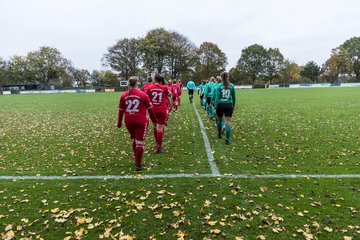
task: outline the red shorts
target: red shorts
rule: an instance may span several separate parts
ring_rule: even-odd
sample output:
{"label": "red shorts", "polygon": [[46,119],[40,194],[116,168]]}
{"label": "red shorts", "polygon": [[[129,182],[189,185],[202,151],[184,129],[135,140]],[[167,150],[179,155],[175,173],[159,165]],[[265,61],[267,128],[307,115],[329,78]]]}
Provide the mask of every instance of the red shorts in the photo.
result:
{"label": "red shorts", "polygon": [[166,122],[168,114],[168,109],[154,109],[154,112],[156,116],[158,124],[164,125],[165,123],[166,125]]}
{"label": "red shorts", "polygon": [[132,119],[125,119],[125,124],[130,134],[131,138],[139,141],[145,141],[148,130],[149,121],[148,120],[144,121],[140,121]]}

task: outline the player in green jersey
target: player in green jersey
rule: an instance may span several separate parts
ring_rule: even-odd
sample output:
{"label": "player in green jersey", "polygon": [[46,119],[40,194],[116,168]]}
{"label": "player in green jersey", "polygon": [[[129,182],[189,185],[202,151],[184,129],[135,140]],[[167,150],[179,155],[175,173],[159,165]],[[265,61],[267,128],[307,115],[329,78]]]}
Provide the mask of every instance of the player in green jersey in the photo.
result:
{"label": "player in green jersey", "polygon": [[234,85],[229,82],[228,77],[228,72],[222,72],[221,75],[222,83],[218,85],[216,89],[215,100],[214,106],[217,117],[217,122],[218,138],[222,138],[221,130],[222,130],[221,122],[221,118],[225,115],[225,126],[226,138],[225,143],[228,144],[230,143],[231,127],[231,120],[236,101],[235,90]]}
{"label": "player in green jersey", "polygon": [[213,77],[212,76],[210,80],[205,86],[205,88],[204,95],[206,99],[207,107],[206,109],[208,114],[210,117],[210,119],[213,119],[214,117],[214,110],[212,102],[211,103],[212,98],[212,94],[213,94],[211,90],[212,90],[212,86],[215,85],[215,78]]}

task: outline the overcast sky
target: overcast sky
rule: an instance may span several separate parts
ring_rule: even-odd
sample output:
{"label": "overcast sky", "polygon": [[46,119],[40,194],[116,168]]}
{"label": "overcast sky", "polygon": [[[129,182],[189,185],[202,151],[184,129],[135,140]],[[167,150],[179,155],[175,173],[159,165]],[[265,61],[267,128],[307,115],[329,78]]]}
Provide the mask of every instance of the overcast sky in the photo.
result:
{"label": "overcast sky", "polygon": [[228,69],[234,66],[239,58],[244,47],[257,43],[267,47],[279,48],[285,57],[302,65],[311,60],[321,64],[329,57],[331,50],[353,36],[360,36],[360,0],[198,0],[95,0],[0,0],[0,56],[7,59],[13,55],[25,55],[29,51],[33,51],[44,45],[58,48],[66,58],[70,59],[76,67],[90,70],[102,68],[100,60],[109,47],[121,38],[142,37],[150,30],[157,27],[162,27],[180,32],[194,42],[198,46],[204,41],[210,41],[216,43],[226,54],[228,58]]}

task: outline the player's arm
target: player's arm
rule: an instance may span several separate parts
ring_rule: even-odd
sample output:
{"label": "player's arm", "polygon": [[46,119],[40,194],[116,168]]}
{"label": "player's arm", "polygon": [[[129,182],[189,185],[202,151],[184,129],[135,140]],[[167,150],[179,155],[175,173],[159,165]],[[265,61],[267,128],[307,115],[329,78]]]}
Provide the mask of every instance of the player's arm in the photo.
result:
{"label": "player's arm", "polygon": [[121,97],[120,99],[118,111],[118,120],[117,127],[120,128],[121,128],[122,124],[122,122],[125,106],[125,101],[124,97]]}
{"label": "player's arm", "polygon": [[157,123],[157,119],[155,114],[153,110],[153,106],[151,102],[149,97],[146,95],[144,98],[144,104],[149,114],[151,121],[155,124]]}
{"label": "player's arm", "polygon": [[172,99],[172,95],[171,91],[166,91],[165,93],[168,99],[169,106],[172,106],[173,102]]}

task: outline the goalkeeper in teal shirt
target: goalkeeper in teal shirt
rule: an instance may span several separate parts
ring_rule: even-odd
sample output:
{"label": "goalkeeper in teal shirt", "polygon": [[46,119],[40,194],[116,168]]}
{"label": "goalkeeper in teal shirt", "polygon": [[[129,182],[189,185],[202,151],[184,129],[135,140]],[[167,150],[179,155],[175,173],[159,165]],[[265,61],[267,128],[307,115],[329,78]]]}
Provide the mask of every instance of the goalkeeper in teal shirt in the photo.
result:
{"label": "goalkeeper in teal shirt", "polygon": [[231,125],[231,120],[234,107],[235,109],[236,98],[234,85],[229,82],[228,77],[228,72],[222,72],[220,76],[221,76],[222,83],[219,84],[215,90],[215,98],[214,107],[217,118],[217,122],[218,138],[222,138],[222,128],[221,121],[223,116],[225,116],[225,130],[226,136],[225,143],[230,145]]}

